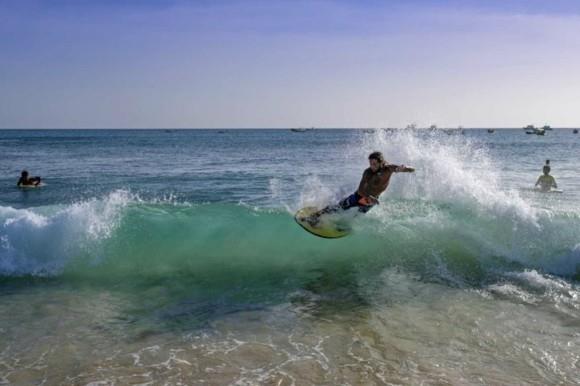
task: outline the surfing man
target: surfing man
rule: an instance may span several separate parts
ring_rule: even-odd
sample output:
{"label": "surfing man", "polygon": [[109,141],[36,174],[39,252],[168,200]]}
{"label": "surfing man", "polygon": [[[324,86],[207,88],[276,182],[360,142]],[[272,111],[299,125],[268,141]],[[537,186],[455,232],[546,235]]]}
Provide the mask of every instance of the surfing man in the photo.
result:
{"label": "surfing man", "polygon": [[29,175],[28,171],[24,170],[21,172],[21,176],[17,184],[18,187],[25,187],[38,186],[41,182],[41,178],[39,177],[29,177]]}
{"label": "surfing man", "polygon": [[369,166],[364,172],[358,188],[356,192],[342,200],[336,205],[326,207],[312,216],[312,222],[316,223],[322,214],[331,213],[341,210],[346,210],[357,206],[359,212],[366,213],[373,207],[379,203],[378,197],[387,189],[391,177],[393,173],[402,172],[415,172],[414,168],[403,165],[396,165],[387,163],[384,158],[381,152],[373,152],[368,156]]}
{"label": "surfing man", "polygon": [[534,187],[540,186],[540,190],[543,192],[547,192],[554,188],[558,188],[554,177],[549,174],[551,170],[549,163],[548,159],[543,167],[543,175],[540,175]]}

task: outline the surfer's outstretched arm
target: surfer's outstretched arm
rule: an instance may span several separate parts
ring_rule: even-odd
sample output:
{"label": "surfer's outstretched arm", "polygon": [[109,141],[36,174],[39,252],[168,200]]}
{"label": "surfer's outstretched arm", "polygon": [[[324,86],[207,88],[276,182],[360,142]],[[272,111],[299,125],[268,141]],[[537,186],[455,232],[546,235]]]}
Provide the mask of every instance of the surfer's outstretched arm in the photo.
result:
{"label": "surfer's outstretched arm", "polygon": [[400,165],[394,170],[397,172],[414,172],[415,170],[416,169],[412,167],[408,167],[404,165]]}

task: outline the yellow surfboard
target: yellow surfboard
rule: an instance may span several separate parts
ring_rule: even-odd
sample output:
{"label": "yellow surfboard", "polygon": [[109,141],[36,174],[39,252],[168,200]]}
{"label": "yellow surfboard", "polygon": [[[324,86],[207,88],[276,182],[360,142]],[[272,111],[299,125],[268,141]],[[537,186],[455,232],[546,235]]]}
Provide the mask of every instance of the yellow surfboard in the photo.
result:
{"label": "yellow surfboard", "polygon": [[324,238],[339,238],[347,236],[351,233],[350,227],[337,221],[334,215],[324,215],[320,216],[317,222],[312,221],[312,215],[319,211],[317,207],[307,207],[299,210],[294,217],[296,222],[307,231],[317,236]]}

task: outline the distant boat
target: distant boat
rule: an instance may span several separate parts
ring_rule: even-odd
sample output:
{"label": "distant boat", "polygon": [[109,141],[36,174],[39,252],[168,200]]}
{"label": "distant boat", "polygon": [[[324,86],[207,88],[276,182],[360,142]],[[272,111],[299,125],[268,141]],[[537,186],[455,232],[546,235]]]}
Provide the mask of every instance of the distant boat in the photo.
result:
{"label": "distant boat", "polygon": [[574,129],[573,132],[573,134],[578,134],[578,129]]}
{"label": "distant boat", "polygon": [[487,132],[490,133],[494,133],[495,130],[493,129],[488,129]]}
{"label": "distant boat", "polygon": [[541,129],[541,130],[550,131],[553,129],[548,125],[544,125]]}
{"label": "distant boat", "polygon": [[303,128],[291,128],[293,129],[289,129],[293,132],[305,132],[309,129]]}
{"label": "distant boat", "polygon": [[545,135],[545,131],[541,129],[536,128],[533,130],[528,130],[527,129],[526,134],[530,134],[541,135],[541,136]]}
{"label": "distant boat", "polygon": [[524,128],[526,134],[545,135],[545,128],[536,128],[532,125],[529,125]]}

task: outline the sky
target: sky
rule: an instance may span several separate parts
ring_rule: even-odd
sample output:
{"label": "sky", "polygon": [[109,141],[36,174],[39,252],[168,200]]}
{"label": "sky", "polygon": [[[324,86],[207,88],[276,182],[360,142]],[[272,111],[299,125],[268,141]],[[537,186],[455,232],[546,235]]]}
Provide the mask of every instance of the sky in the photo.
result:
{"label": "sky", "polygon": [[183,0],[0,0],[0,128],[277,128],[300,127],[403,127],[412,123],[422,126],[457,127],[522,127],[529,124],[568,127],[580,127],[580,1],[574,0],[408,0],[404,1],[352,0],[212,0],[187,1]]}

